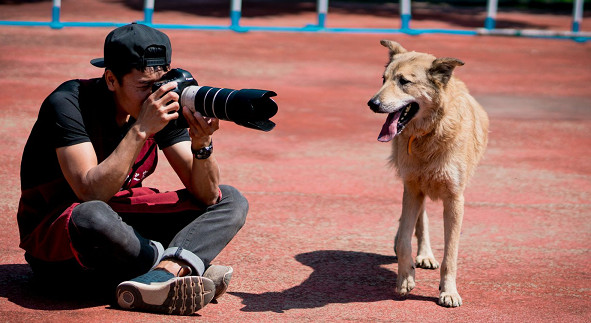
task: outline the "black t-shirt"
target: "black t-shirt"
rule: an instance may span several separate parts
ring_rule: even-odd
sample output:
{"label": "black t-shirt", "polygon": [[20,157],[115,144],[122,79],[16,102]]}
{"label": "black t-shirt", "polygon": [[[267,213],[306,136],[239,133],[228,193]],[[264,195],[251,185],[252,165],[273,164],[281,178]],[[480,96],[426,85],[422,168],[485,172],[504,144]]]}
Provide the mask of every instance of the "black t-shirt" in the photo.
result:
{"label": "black t-shirt", "polygon": [[[63,177],[56,154],[56,148],[69,146],[84,142],[92,142],[99,163],[108,157],[118,145],[135,121],[132,117],[123,127],[118,127],[115,121],[116,108],[112,93],[108,90],[104,78],[97,78],[88,80],[71,80],[64,83],[48,96],[41,106],[38,117],[25,146],[21,164],[21,189],[26,190],[42,184],[54,181]],[[169,124],[154,136],[159,148],[163,149],[178,142],[190,140],[187,129],[179,128]]]}

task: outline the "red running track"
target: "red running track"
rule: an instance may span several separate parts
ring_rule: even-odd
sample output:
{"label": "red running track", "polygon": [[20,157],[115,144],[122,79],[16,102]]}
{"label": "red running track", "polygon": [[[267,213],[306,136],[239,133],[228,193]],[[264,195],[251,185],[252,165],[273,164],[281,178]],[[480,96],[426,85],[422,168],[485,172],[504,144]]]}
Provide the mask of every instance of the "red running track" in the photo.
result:
{"label": "red running track", "polygon": [[[591,44],[568,41],[518,38],[427,35],[415,37],[401,35],[347,34],[246,33],[167,30],[173,42],[173,65],[191,71],[201,84],[238,88],[275,89],[280,110],[274,120],[278,127],[266,134],[224,122],[216,138],[216,154],[221,165],[223,182],[236,186],[248,197],[251,207],[246,226],[214,262],[233,266],[236,271],[227,296],[198,313],[198,320],[207,322],[318,321],[522,321],[587,322],[591,319],[591,220],[591,90]],[[465,304],[453,310],[437,306],[439,271],[417,269],[417,287],[406,300],[394,294],[397,267],[392,248],[401,203],[402,185],[386,165],[390,146],[376,141],[384,116],[371,113],[365,104],[379,86],[388,52],[378,44],[381,38],[395,39],[409,49],[462,59],[467,64],[455,70],[492,117],[488,150],[466,192],[466,212],[460,245],[458,287]],[[46,28],[0,27],[0,181],[5,188],[0,200],[0,316],[4,322],[37,321],[133,322],[190,321],[194,319],[122,311],[97,301],[53,297],[53,291],[40,292],[33,284],[31,273],[19,248],[15,215],[19,196],[19,156],[43,98],[66,79],[98,77],[101,73],[87,62],[102,55],[102,45],[109,28],[67,28],[57,31]],[[99,9],[96,20],[117,17],[130,21],[142,16],[142,12],[115,2],[82,1],[64,4],[63,19],[80,20]],[[346,8],[334,10],[327,22],[336,26],[353,23],[369,27],[391,23],[391,17]],[[300,25],[314,21],[313,7],[293,13],[246,16],[243,23]],[[440,261],[443,254],[442,204],[429,201],[432,240],[435,255]],[[0,4],[0,19],[41,15],[49,4],[29,2],[22,4]],[[227,18],[167,10],[155,16],[156,23],[177,20],[227,23]],[[511,13],[510,19],[546,26],[568,25],[570,16]],[[169,166],[162,162],[149,184],[171,190],[180,186]],[[467,24],[456,16],[449,22],[434,21],[426,15],[416,26]]]}

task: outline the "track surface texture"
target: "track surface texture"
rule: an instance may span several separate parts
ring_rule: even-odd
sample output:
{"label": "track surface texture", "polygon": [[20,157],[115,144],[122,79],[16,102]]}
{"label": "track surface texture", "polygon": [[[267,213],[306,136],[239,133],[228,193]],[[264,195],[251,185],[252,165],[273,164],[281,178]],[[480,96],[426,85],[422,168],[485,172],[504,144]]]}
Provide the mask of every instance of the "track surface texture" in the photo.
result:
{"label": "track surface texture", "polygon": [[[99,77],[101,72],[87,62],[102,55],[102,44],[110,28],[87,28],[5,27],[0,27],[0,182],[4,188],[0,202],[0,322],[152,322],[175,321],[229,322],[373,321],[536,322],[590,322],[591,314],[591,44],[567,40],[439,35],[286,33],[179,30],[165,30],[173,43],[173,66],[190,70],[201,84],[233,88],[258,88],[276,90],[279,113],[273,118],[278,127],[267,134],[223,121],[214,141],[224,183],[238,187],[251,202],[247,224],[213,263],[234,266],[234,276],[227,295],[189,318],[123,311],[108,303],[77,295],[39,289],[18,245],[18,230],[15,217],[20,190],[19,175],[20,156],[42,100],[59,84],[67,79]],[[380,39],[393,39],[412,50],[459,58],[467,63],[455,71],[489,113],[491,122],[488,150],[466,192],[466,207],[459,254],[458,288],[465,304],[453,310],[437,306],[439,270],[416,269],[417,286],[406,299],[394,294],[397,267],[392,244],[401,208],[402,184],[387,163],[390,146],[376,140],[386,116],[372,113],[366,103],[380,85],[388,51],[379,44]],[[63,1],[62,21],[94,20],[127,22],[142,19],[141,1]],[[331,4],[327,26],[398,28],[395,6]],[[173,2],[157,7],[153,22],[228,24],[228,6],[208,1]],[[302,25],[316,22],[313,3],[273,6],[259,0],[252,8],[244,6],[242,23],[246,25]],[[475,28],[483,22],[485,12],[421,5],[410,23],[417,28]],[[500,10],[497,22],[502,27],[569,30],[570,14]],[[49,1],[0,1],[0,20],[48,20],[52,8]],[[439,261],[443,255],[442,203],[428,201],[433,251]],[[166,190],[181,187],[168,164],[163,160],[147,184]]]}

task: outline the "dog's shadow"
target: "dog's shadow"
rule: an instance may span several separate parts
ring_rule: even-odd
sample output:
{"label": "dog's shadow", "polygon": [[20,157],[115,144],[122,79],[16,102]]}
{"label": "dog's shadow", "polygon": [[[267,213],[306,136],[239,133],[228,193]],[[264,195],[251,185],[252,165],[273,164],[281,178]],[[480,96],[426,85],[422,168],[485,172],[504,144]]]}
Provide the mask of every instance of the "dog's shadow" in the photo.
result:
{"label": "dog's shadow", "polygon": [[[382,266],[398,262],[396,257],[362,252],[331,250],[325,250],[299,254],[294,258],[314,270],[310,276],[299,285],[280,292],[268,292],[260,294],[241,292],[230,292],[230,294],[240,297],[244,306],[241,310],[248,312],[263,312],[268,311],[280,313],[290,309],[318,308],[333,303],[372,302],[387,300],[401,300],[405,299],[395,295],[396,273]],[[410,295],[407,299],[414,299],[437,302],[437,298]]]}

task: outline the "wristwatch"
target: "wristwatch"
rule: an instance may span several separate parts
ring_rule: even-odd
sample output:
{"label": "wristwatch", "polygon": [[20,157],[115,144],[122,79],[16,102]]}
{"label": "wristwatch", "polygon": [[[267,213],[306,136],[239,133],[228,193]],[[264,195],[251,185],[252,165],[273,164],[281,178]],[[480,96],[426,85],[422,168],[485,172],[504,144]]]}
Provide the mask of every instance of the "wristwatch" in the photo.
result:
{"label": "wristwatch", "polygon": [[209,145],[200,149],[196,150],[192,149],[192,152],[194,156],[194,158],[201,160],[206,159],[210,157],[213,151],[213,141],[211,141]]}

